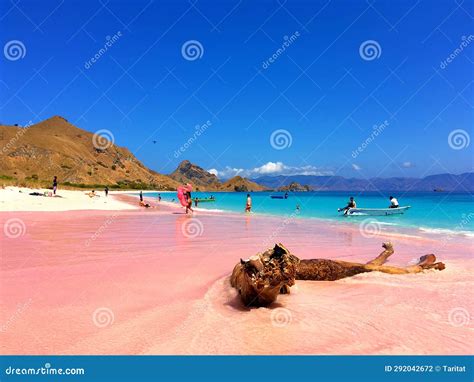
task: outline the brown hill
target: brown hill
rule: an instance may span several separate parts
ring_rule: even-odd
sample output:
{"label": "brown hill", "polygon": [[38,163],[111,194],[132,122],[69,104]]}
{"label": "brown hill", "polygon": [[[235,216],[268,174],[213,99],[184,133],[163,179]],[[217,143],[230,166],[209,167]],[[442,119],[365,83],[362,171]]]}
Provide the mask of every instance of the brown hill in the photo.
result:
{"label": "brown hill", "polygon": [[183,160],[179,165],[175,171],[168,176],[181,184],[191,183],[194,187],[195,190],[218,190],[221,188],[221,184],[216,176],[217,175],[212,174],[200,167],[194,164],[187,160]]}
{"label": "brown hill", "polygon": [[298,192],[311,191],[311,189],[309,186],[305,185],[304,186],[296,182],[291,182],[289,185],[278,188],[278,191],[293,191]]}
{"label": "brown hill", "polygon": [[221,191],[235,191],[239,192],[258,191],[262,191],[266,188],[262,186],[245,178],[239,176],[235,176],[224,183],[221,187]]}
{"label": "brown hill", "polygon": [[126,148],[117,146],[111,142],[91,133],[76,127],[60,116],[56,116],[29,127],[0,126],[0,176],[16,178],[18,180],[35,180],[51,182],[52,177],[56,175],[60,183],[75,185],[106,185],[127,188],[139,188],[176,189],[177,183],[172,179],[164,175],[159,174],[147,168]]}

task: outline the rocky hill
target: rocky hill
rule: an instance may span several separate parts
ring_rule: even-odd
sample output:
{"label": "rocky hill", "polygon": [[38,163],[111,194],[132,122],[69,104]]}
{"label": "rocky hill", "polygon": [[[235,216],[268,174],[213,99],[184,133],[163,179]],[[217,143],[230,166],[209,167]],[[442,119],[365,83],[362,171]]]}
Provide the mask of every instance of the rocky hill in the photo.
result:
{"label": "rocky hill", "polygon": [[249,180],[250,179],[243,178],[239,176],[235,176],[222,184],[221,189],[223,191],[249,192],[250,191],[262,191],[266,189],[266,188],[256,183]]}
{"label": "rocky hill", "polygon": [[183,160],[179,165],[175,171],[169,175],[169,177],[181,184],[191,183],[195,190],[199,190],[203,191],[207,190],[211,191],[216,191],[221,188],[221,184],[218,179],[216,175],[212,174],[200,167],[194,164],[187,160]]}
{"label": "rocky hill", "polygon": [[281,186],[283,187],[278,188],[278,191],[285,191],[300,192],[311,191],[311,189],[309,186],[305,185],[304,186],[296,182],[292,182],[286,186]]}
{"label": "rocky hill", "polygon": [[174,190],[178,184],[175,180],[151,170],[146,167],[126,148],[117,146],[107,139],[76,127],[60,116],[56,116],[28,127],[8,126],[0,125],[0,176],[6,179],[11,178],[20,181],[51,182],[53,176],[57,176],[60,183],[80,187],[99,185],[107,185],[120,188],[153,188],[167,190]]}

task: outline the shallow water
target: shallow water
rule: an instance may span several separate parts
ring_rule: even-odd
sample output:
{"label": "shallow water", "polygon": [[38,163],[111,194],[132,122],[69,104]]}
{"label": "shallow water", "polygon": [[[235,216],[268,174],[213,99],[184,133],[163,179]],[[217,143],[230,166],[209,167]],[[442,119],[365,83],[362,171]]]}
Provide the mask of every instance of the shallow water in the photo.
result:
{"label": "shallow water", "polygon": [[[396,227],[409,227],[435,233],[437,232],[446,234],[457,233],[468,235],[474,235],[474,195],[457,193],[415,192],[407,192],[402,195],[395,194],[401,206],[411,206],[407,213],[399,215],[377,217],[357,216],[345,217],[338,213],[337,209],[345,206],[350,195],[355,197],[358,207],[373,208],[384,208],[389,206],[389,193],[382,194],[374,192],[355,193],[351,194],[347,192],[307,192],[289,193],[288,199],[273,199],[269,196],[275,194],[284,195],[284,193],[255,192],[251,194],[253,202],[253,213],[285,216],[295,216],[299,218],[313,218],[328,219],[334,221],[344,221],[358,224],[367,218],[383,226],[388,225]],[[199,203],[198,207],[210,210],[240,212],[244,211],[246,200],[246,193],[224,192],[215,193],[193,192],[192,197],[205,198],[215,196],[216,201]],[[160,193],[164,201],[177,201],[176,193]],[[152,200],[156,200],[158,193],[147,193],[146,197]],[[296,205],[300,205],[300,211],[296,210]]]}

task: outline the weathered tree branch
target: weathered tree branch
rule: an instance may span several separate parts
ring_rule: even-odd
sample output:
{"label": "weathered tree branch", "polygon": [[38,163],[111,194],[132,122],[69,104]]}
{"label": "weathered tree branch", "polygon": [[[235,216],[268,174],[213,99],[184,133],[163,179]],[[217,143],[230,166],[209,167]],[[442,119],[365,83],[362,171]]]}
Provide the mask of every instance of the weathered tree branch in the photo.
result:
{"label": "weathered tree branch", "polygon": [[444,270],[445,266],[442,262],[435,263],[436,257],[432,254],[422,256],[417,264],[406,268],[383,265],[394,252],[392,244],[388,242],[383,244],[384,250],[374,259],[365,264],[325,259],[300,260],[281,244],[276,244],[274,248],[253,256],[246,261],[242,260],[235,266],[231,276],[231,285],[238,290],[242,300],[246,306],[265,306],[274,302],[280,293],[289,293],[296,280],[332,281],[362,273],[376,271],[391,274],[399,274],[418,273],[428,269]]}

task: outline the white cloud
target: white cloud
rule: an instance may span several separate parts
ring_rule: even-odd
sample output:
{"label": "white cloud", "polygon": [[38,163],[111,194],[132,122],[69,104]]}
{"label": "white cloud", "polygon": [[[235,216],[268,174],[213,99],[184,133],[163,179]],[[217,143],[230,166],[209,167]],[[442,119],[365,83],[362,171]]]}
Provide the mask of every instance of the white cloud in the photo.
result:
{"label": "white cloud", "polygon": [[229,167],[231,166],[227,166],[223,169],[219,170],[213,168],[207,171],[215,175],[219,178],[223,179],[227,179],[238,175],[242,175],[245,171],[244,169],[235,168]]}
{"label": "white cloud", "polygon": [[332,171],[323,170],[314,166],[309,165],[303,166],[290,166],[286,165],[282,162],[271,162],[271,161],[257,167],[251,169],[233,168],[227,165],[223,170],[212,169],[208,171],[223,179],[227,179],[239,175],[245,177],[253,178],[265,175],[333,175]]}
{"label": "white cloud", "polygon": [[402,165],[403,168],[414,168],[415,166],[415,164],[409,161],[405,161],[407,162],[403,162]]}
{"label": "white cloud", "polygon": [[361,167],[360,166],[356,164],[352,164],[352,168],[357,171],[360,171],[361,169]]}
{"label": "white cloud", "polygon": [[259,167],[253,169],[252,172],[256,174],[260,174],[264,175],[269,174],[280,173],[284,170],[285,166],[282,162],[267,162],[267,163]]}

